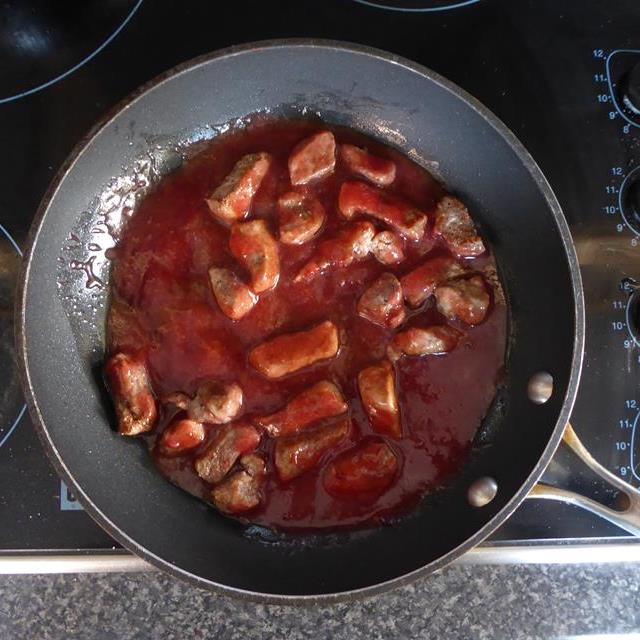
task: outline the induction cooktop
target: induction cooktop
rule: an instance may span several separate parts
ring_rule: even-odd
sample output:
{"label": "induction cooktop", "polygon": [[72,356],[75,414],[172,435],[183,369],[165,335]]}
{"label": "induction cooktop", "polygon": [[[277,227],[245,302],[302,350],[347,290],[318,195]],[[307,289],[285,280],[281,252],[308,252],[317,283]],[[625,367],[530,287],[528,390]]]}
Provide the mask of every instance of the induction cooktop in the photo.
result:
{"label": "induction cooktop", "polygon": [[[634,0],[366,0],[191,2],[136,0],[69,0],[61,4],[38,0],[6,0],[0,13],[0,130],[4,159],[0,173],[0,523],[0,567],[7,571],[124,568],[144,568],[143,563],[126,555],[87,515],[52,470],[26,412],[16,370],[13,340],[13,297],[27,231],[49,182],[73,147],[99,117],[139,85],[179,63],[213,50],[250,41],[287,37],[330,38],[373,46],[410,58],[451,79],[487,105],[513,130],[541,166],[564,208],[578,252],[586,295],[586,342],[584,372],[571,424],[596,459],[629,485],[640,487],[640,292],[640,45],[640,5]],[[526,500],[506,523],[466,561],[640,558],[640,539],[575,506],[546,500]],[[613,504],[617,492],[607,488],[565,447],[560,447],[544,476],[544,481]]]}

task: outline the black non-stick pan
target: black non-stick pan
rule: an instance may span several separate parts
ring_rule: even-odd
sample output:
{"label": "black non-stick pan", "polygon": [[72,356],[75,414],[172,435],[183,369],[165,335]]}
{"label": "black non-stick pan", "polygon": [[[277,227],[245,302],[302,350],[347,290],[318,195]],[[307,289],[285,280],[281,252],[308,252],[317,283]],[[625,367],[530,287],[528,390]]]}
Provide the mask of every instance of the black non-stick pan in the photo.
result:
{"label": "black non-stick pan", "polygon": [[[372,49],[330,42],[284,41],[243,46],[196,59],[152,81],[121,104],[78,145],[46,194],[30,234],[17,325],[25,388],[32,416],[56,468],[94,519],[124,546],[159,567],[207,587],[278,601],[351,596],[385,589],[437,569],[471,548],[497,528],[533,487],[560,440],[576,393],[583,347],[583,310],[579,274],[569,232],[557,201],[539,168],[507,128],[473,98],[435,73],[406,60]],[[278,535],[227,519],[164,480],[155,470],[144,448],[116,435],[100,378],[109,277],[108,251],[123,215],[158,177],[178,165],[185,146],[224,131],[234,120],[255,113],[314,118],[351,127],[400,149],[434,173],[467,202],[497,258],[510,310],[505,384],[476,439],[467,464],[450,485],[426,498],[417,510],[390,527],[324,535]]]}

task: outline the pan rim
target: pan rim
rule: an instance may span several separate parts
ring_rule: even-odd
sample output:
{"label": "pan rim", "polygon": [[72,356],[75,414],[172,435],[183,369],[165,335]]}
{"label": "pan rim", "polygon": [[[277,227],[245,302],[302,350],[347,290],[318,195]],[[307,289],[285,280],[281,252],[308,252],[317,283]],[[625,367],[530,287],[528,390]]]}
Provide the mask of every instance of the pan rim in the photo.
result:
{"label": "pan rim", "polygon": [[[53,179],[42,199],[27,236],[23,265],[16,294],[15,325],[18,362],[21,380],[30,416],[49,459],[57,472],[72,489],[87,512],[103,529],[126,549],[161,569],[198,587],[203,587],[221,594],[256,602],[293,605],[331,604],[369,597],[403,586],[442,568],[482,541],[499,527],[524,499],[541,475],[559,444],[577,394],[583,358],[585,325],[583,291],[578,261],[569,228],[557,198],[543,173],[525,147],[499,118],[466,91],[428,68],[398,55],[368,46],[343,41],[311,38],[292,38],[257,41],[230,47],[205,54],[179,64],[143,84],[109,110],[78,142]],[[563,244],[568,263],[574,300],[574,340],[570,375],[563,403],[547,445],[525,481],[500,511],[473,535],[437,559],[415,570],[377,584],[340,592],[303,595],[265,593],[228,586],[191,573],[150,552],[113,523],[106,514],[97,508],[75,479],[57,449],[47,429],[31,382],[28,347],[24,329],[28,285],[35,246],[50,205],[62,183],[94,138],[118,116],[150,91],[177,77],[219,59],[233,57],[266,49],[293,48],[299,47],[344,52],[371,57],[402,67],[440,86],[478,113],[503,139],[520,159],[543,196],[552,214]]]}

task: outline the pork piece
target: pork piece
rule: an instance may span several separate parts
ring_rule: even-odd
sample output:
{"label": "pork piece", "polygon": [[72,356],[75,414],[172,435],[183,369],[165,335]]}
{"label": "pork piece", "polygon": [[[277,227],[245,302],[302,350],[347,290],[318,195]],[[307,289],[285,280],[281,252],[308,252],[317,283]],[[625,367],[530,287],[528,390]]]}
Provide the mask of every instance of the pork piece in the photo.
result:
{"label": "pork piece", "polygon": [[240,456],[255,450],[260,441],[260,435],[256,429],[247,422],[242,421],[218,427],[211,442],[204,452],[196,458],[194,465],[197,473],[204,481],[211,483],[217,483],[226,475]]}
{"label": "pork piece", "polygon": [[233,272],[228,269],[213,267],[209,269],[209,278],[214,296],[222,312],[228,317],[233,320],[239,320],[252,310],[258,299],[251,289],[244,284]]}
{"label": "pork piece", "polygon": [[344,183],[340,189],[339,198],[339,208],[344,217],[350,219],[358,213],[364,213],[383,221],[409,240],[418,241],[424,236],[427,226],[427,216],[410,203],[380,189],[358,181]]}
{"label": "pork piece", "polygon": [[284,244],[300,245],[312,239],[322,227],[326,217],[325,210],[321,203],[316,198],[294,191],[289,191],[278,198],[279,220],[279,233],[280,241]]}
{"label": "pork piece", "polygon": [[180,392],[177,392],[163,396],[161,399],[162,404],[172,404],[177,407],[183,410],[187,411],[191,399],[188,395]]}
{"label": "pork piece", "polygon": [[113,400],[118,423],[118,430],[121,435],[134,436],[152,430],[157,418],[157,409],[146,365],[142,358],[120,352],[109,358],[105,366],[105,375]]}
{"label": "pork piece", "polygon": [[391,273],[384,273],[367,288],[360,298],[357,304],[357,311],[360,316],[374,323],[386,328],[395,328],[404,322],[406,315],[403,300],[403,292],[399,280]]}
{"label": "pork piece", "polygon": [[159,449],[162,454],[170,456],[180,455],[196,447],[204,441],[206,433],[203,423],[183,418],[174,420],[164,431],[161,436],[159,442]]}
{"label": "pork piece", "polygon": [[378,496],[391,485],[398,471],[398,461],[392,450],[385,442],[374,440],[365,442],[339,456],[329,464],[324,475],[324,485],[327,491],[336,497],[369,497]]}
{"label": "pork piece", "polygon": [[461,331],[447,325],[439,325],[424,328],[420,327],[410,328],[396,334],[387,348],[387,355],[392,362],[404,355],[411,356],[438,355],[452,351],[464,335]]}
{"label": "pork piece", "polygon": [[257,153],[244,156],[237,162],[231,172],[206,200],[208,206],[212,214],[220,221],[225,224],[229,224],[247,217],[254,197],[271,164],[271,156],[267,153]]}
{"label": "pork piece", "polygon": [[363,406],[368,416],[372,429],[378,433],[398,438],[402,436],[402,428],[400,420],[399,409],[395,386],[395,378],[392,364],[388,360],[384,360],[363,370],[358,375],[358,386]]}
{"label": "pork piece", "polygon": [[210,494],[212,502],[220,511],[230,514],[242,513],[258,506],[262,498],[263,489],[266,479],[266,469],[264,460],[260,455],[251,454],[240,458],[241,469],[233,473],[214,487]]}
{"label": "pork piece", "polygon": [[482,277],[477,275],[469,278],[457,278],[437,288],[435,292],[436,301],[438,310],[449,320],[458,320],[468,325],[473,326],[482,322],[487,314],[490,302],[490,297]]}
{"label": "pork piece", "polygon": [[241,388],[237,383],[223,384],[216,382],[207,382],[200,385],[194,398],[190,402],[187,410],[189,415],[192,419],[215,424],[223,424],[231,421],[238,416],[243,402],[243,393]]}
{"label": "pork piece", "polygon": [[388,265],[398,264],[403,261],[405,257],[402,241],[396,234],[390,231],[381,231],[375,235],[372,241],[371,251],[377,260],[383,264]]}
{"label": "pork piece", "polygon": [[224,424],[236,418],[240,412],[243,400],[243,393],[241,387],[235,383],[225,384],[215,381],[207,381],[200,385],[194,398],[182,393],[174,393],[162,398],[163,403],[170,403],[183,410],[187,411],[189,418],[195,421],[214,424]]}
{"label": "pork piece", "polygon": [[351,419],[345,418],[334,423],[320,427],[316,429],[285,438],[281,438],[276,441],[274,452],[275,464],[280,480],[286,482],[298,477],[316,466],[324,455],[342,442],[348,437],[351,427]]}
{"label": "pork piece", "polygon": [[335,154],[336,148],[335,139],[332,133],[328,131],[323,131],[312,135],[299,143],[294,149],[289,158],[288,163],[291,185],[300,185],[328,176],[335,170]]}
{"label": "pork piece", "polygon": [[353,145],[347,144],[342,144],[340,150],[342,159],[350,171],[363,177],[381,187],[388,186],[395,180],[396,174],[396,167],[394,162],[389,160],[372,155],[365,150]]}
{"label": "pork piece", "polygon": [[362,260],[370,253],[372,240],[375,234],[375,227],[369,222],[353,222],[339,231],[336,236],[320,243],[317,249],[311,258],[300,270],[294,279],[294,282],[306,282],[316,277],[329,268],[343,268],[347,267],[357,260]]}
{"label": "pork piece", "polygon": [[430,259],[400,279],[404,296],[410,307],[416,308],[425,302],[434,292],[437,286],[465,273],[466,269],[453,258],[448,256],[443,256]]}
{"label": "pork piece", "polygon": [[249,354],[249,361],[252,366],[268,378],[279,378],[320,361],[335,357],[338,353],[339,345],[338,329],[332,321],[325,321],[308,330],[282,335],[267,341],[251,350]]}
{"label": "pork piece", "polygon": [[236,224],[232,226],[229,242],[230,251],[245,269],[250,273],[253,292],[258,293],[274,288],[279,280],[280,266],[277,243],[271,234],[264,220],[253,220],[248,222]]}
{"label": "pork piece", "polygon": [[327,380],[322,380],[296,396],[281,410],[273,414],[255,419],[254,424],[265,430],[269,435],[274,437],[290,435],[299,431],[311,424],[323,419],[343,414],[347,411],[348,407],[340,390],[335,384]]}
{"label": "pork piece", "polygon": [[441,236],[451,251],[460,257],[472,257],[477,256],[485,252],[485,246],[478,234],[474,224],[465,205],[459,199],[449,196],[445,196],[439,202],[436,209],[434,232]]}

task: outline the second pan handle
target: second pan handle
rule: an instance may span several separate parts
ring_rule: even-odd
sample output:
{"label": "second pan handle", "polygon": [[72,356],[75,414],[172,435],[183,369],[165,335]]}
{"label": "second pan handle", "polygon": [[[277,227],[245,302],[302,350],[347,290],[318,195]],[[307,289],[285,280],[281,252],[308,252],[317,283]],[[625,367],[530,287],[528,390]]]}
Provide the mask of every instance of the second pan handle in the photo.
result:
{"label": "second pan handle", "polygon": [[526,497],[541,499],[554,500],[575,505],[587,510],[599,516],[616,525],[635,536],[640,536],[640,491],[629,485],[603,466],[593,457],[580,440],[570,424],[567,424],[563,436],[563,440],[580,459],[588,467],[609,485],[623,494],[626,498],[626,504],[619,510],[608,507],[590,498],[574,492],[558,488],[542,483],[537,483]]}

